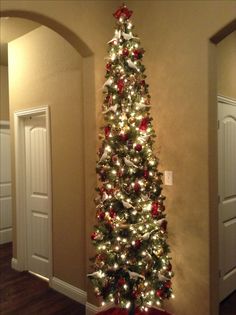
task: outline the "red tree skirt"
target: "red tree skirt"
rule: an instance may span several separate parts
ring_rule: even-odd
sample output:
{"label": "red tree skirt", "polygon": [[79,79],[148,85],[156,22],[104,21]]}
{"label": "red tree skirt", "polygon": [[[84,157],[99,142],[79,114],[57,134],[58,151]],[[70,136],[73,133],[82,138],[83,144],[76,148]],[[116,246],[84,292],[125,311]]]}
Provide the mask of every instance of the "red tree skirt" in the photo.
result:
{"label": "red tree skirt", "polygon": [[[128,315],[128,311],[126,309],[118,308],[112,308],[105,311],[97,313],[97,315]],[[148,311],[148,312],[137,310],[135,311],[135,315],[171,315],[171,314],[164,311],[162,311],[152,308],[151,307]]]}

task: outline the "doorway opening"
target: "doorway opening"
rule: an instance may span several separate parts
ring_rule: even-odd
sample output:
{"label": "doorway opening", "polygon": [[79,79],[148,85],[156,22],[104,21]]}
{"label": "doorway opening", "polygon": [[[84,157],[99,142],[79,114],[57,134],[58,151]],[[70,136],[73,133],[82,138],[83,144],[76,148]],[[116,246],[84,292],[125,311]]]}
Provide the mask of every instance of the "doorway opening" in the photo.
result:
{"label": "doorway opening", "polygon": [[[14,106],[10,110],[12,134],[12,158],[14,162],[14,137],[21,136],[15,134],[14,130],[19,129],[24,133],[25,123],[30,117],[35,118],[43,113],[29,113],[18,109],[40,106],[45,103],[50,105],[52,148],[52,173],[53,235],[53,272],[49,270],[50,286],[62,293],[83,304],[86,304],[86,279],[87,257],[85,253],[85,234],[89,233],[86,229],[86,221],[85,216],[90,216],[88,203],[93,203],[91,196],[91,187],[91,170],[95,164],[96,152],[94,129],[96,118],[94,83],[94,61],[92,51],[74,33],[59,23],[44,16],[30,12],[7,11],[1,12],[1,16],[9,20],[16,19],[30,20],[40,24],[39,28],[27,34],[27,39],[34,33],[44,41],[44,45],[38,46],[34,44],[18,46],[22,53],[12,55],[12,70],[15,68],[17,58],[23,58],[27,63],[27,67],[21,68],[17,61],[18,69],[17,74],[24,74],[25,80],[14,81],[13,87],[19,89],[14,95]],[[19,245],[18,228],[18,219],[27,222],[27,218],[23,218],[13,208],[13,251],[12,268],[24,271],[28,266],[27,257],[28,247],[23,240]],[[42,67],[37,66],[37,62],[32,62],[32,57],[26,58],[28,48],[34,51],[35,55],[42,59]],[[47,29],[57,37],[57,43],[62,42],[58,47],[45,35]],[[50,44],[55,46],[56,52],[44,58],[45,51],[50,53]],[[27,97],[38,95],[38,88],[43,98],[30,101]],[[36,218],[41,220],[46,219],[45,214],[37,213]],[[45,253],[38,253],[38,258],[45,262]],[[32,81],[42,73],[44,74],[36,83]],[[53,88],[49,88],[49,79],[53,81]],[[27,182],[24,187],[18,186],[19,190],[27,189]],[[25,70],[30,71],[29,82]],[[74,252],[74,248],[83,248],[83,250]],[[21,36],[20,40],[22,44],[26,36]],[[45,70],[49,69],[50,73],[46,77]],[[12,166],[14,178],[15,162]],[[51,68],[55,61],[56,70]],[[16,117],[14,123],[14,113],[16,109]],[[57,72],[57,79],[52,75]],[[22,251],[23,259],[19,258]],[[66,57],[66,51],[71,54]],[[24,202],[20,200],[22,208]],[[22,94],[22,85],[25,90]],[[17,77],[12,71],[12,76]],[[62,54],[58,57],[57,52]]]}
{"label": "doorway opening", "polygon": [[223,300],[236,290],[236,257],[235,253],[236,241],[236,176],[235,158],[236,154],[236,105],[236,91],[235,87],[236,73],[236,20],[233,20],[210,39],[209,48],[209,124],[209,185],[210,231],[210,284],[211,314],[225,314],[225,307],[228,301],[225,304]]}

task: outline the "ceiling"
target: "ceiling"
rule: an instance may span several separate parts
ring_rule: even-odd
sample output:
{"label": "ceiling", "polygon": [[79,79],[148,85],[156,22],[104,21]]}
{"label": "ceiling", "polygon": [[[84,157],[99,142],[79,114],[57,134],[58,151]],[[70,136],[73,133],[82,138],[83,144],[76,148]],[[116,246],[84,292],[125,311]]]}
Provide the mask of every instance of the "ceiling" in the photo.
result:
{"label": "ceiling", "polygon": [[5,18],[0,18],[0,64],[3,65],[8,65],[7,49],[7,44],[11,41],[19,37],[24,35],[29,32],[39,27],[41,25],[37,23],[30,20],[19,18],[7,18],[3,17]]}

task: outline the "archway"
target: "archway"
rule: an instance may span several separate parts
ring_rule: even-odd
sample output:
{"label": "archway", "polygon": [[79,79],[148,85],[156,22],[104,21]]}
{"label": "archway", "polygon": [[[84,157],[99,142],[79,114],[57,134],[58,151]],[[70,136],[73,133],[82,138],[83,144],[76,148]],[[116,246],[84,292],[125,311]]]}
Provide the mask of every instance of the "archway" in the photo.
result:
{"label": "archway", "polygon": [[211,314],[219,314],[219,240],[219,233],[218,226],[219,222],[218,207],[218,155],[217,132],[218,127],[217,108],[217,44],[221,42],[226,37],[236,30],[236,19],[235,19],[217,32],[210,38],[209,45],[209,61],[208,76],[209,92],[208,97],[209,101],[208,114],[208,132],[209,154],[208,161],[209,169],[209,212],[210,234],[210,264],[209,268],[210,278],[210,300]]}
{"label": "archway", "polygon": [[[83,122],[83,148],[84,155],[83,160],[85,193],[84,197],[85,209],[85,220],[84,224],[86,228],[87,216],[88,210],[91,204],[91,187],[95,181],[95,177],[91,179],[91,169],[95,169],[96,145],[94,130],[96,123],[95,97],[94,78],[94,58],[91,50],[78,36],[69,29],[57,21],[42,15],[33,12],[21,11],[0,11],[0,17],[16,17],[34,21],[51,29],[57,33],[73,46],[74,49],[79,52],[83,59],[82,65],[83,69],[82,73],[83,77],[83,104],[82,108]],[[84,264],[87,265],[87,257],[85,252]],[[86,250],[86,243],[82,245]],[[90,154],[92,150],[93,154]],[[90,180],[86,179],[90,178]]]}

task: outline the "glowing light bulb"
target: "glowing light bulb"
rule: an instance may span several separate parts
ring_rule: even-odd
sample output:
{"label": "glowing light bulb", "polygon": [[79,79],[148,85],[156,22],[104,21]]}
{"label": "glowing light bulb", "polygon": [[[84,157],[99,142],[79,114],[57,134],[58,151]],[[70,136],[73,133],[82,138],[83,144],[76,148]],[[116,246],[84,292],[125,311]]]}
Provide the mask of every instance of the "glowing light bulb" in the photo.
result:
{"label": "glowing light bulb", "polygon": [[130,21],[127,26],[128,29],[131,29],[132,27],[132,23]]}
{"label": "glowing light bulb", "polygon": [[128,309],[130,307],[131,303],[129,300],[126,304],[126,308]]}

